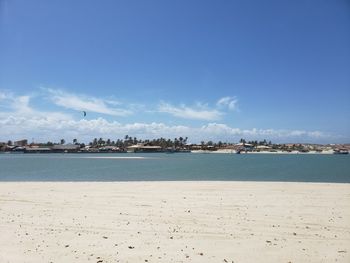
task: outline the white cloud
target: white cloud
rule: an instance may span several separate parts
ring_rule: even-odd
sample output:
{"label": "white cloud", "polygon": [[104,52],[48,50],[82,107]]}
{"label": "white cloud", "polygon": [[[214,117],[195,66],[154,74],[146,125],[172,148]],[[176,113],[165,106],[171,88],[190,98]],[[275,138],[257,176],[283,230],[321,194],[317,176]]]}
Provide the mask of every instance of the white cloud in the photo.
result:
{"label": "white cloud", "polygon": [[4,92],[0,92],[0,100],[3,100],[7,98],[6,94]]}
{"label": "white cloud", "polygon": [[238,101],[236,97],[223,97],[217,101],[216,106],[211,108],[206,104],[197,103],[193,106],[179,105],[181,106],[175,106],[169,103],[161,102],[158,107],[159,112],[167,113],[179,118],[188,119],[198,120],[213,121],[220,120],[225,114],[225,110],[237,110]]}
{"label": "white cloud", "polygon": [[28,96],[21,96],[11,99],[13,100],[12,105],[12,106],[18,113],[27,114],[32,112],[32,110],[29,105],[30,99],[32,97]]}
{"label": "white cloud", "polygon": [[176,117],[187,119],[204,120],[211,121],[220,119],[222,117],[223,113],[215,109],[208,109],[205,105],[199,104],[198,104],[194,107],[190,107],[183,105],[177,106],[177,107],[172,105],[168,103],[163,102],[159,104],[158,110],[159,112],[168,113]]}
{"label": "white cloud", "polygon": [[104,100],[99,98],[91,97],[69,93],[61,90],[52,89],[48,88],[41,89],[45,91],[50,95],[50,100],[55,104],[63,107],[69,109],[99,113],[104,114],[115,116],[126,116],[132,114],[132,110],[113,107],[110,106],[116,106],[121,104],[115,101],[109,100]]}
{"label": "white cloud", "polygon": [[7,111],[0,111],[0,127],[3,127],[0,130],[0,138],[6,137],[9,139],[24,137],[28,137],[34,134],[43,133],[47,132],[47,127],[56,128],[64,127],[58,124],[63,120],[67,121],[72,120],[70,115],[59,112],[52,112],[38,111],[30,107],[31,96],[16,96],[10,93],[5,93],[4,99],[5,100],[1,101],[0,108],[5,108]]}
{"label": "white cloud", "polygon": [[14,97],[12,93],[10,92],[0,90],[0,101],[2,106],[3,104],[12,100],[13,100]]}
{"label": "white cloud", "polygon": [[29,106],[29,102],[31,97],[27,95],[21,96],[14,96],[12,93],[0,91],[0,103],[1,101],[0,107],[4,108],[8,110],[24,113],[29,112],[32,110]]}
{"label": "white cloud", "polygon": [[217,101],[217,106],[221,108],[226,107],[230,110],[235,110],[237,109],[237,105],[238,101],[236,97],[229,97],[227,96],[222,98]]}

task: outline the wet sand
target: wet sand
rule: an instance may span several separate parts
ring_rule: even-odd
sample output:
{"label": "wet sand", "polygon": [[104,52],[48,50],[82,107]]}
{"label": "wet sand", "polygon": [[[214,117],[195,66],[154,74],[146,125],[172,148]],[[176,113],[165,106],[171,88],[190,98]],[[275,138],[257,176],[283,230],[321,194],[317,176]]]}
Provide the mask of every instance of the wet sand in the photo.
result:
{"label": "wet sand", "polygon": [[0,184],[0,262],[135,262],[293,262],[350,262],[350,184],[283,183],[241,182],[128,182],[102,183],[98,182],[70,183],[13,182]]}

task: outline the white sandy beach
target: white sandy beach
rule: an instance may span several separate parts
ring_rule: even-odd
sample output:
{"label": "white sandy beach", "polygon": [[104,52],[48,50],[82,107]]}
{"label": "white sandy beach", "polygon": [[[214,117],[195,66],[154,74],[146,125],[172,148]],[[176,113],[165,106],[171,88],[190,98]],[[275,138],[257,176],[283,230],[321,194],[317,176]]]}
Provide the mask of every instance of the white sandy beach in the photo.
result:
{"label": "white sandy beach", "polygon": [[245,182],[153,182],[97,183],[93,182],[81,183],[14,183],[0,183],[0,262],[124,262],[285,262],[341,262],[350,263],[350,184],[279,183]]}

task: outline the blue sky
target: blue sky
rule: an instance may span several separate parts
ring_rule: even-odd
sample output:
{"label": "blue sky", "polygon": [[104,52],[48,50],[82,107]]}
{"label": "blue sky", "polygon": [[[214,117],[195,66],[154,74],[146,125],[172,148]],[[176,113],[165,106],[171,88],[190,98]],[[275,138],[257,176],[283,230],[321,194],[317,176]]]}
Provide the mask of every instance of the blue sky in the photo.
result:
{"label": "blue sky", "polygon": [[[89,141],[92,137],[117,138],[126,134],[139,137],[189,137],[191,141],[212,140],[235,141],[242,137],[249,139],[269,139],[279,142],[350,142],[350,5],[348,1],[115,1],[36,1],[0,0],[0,141],[9,139],[34,138],[39,141],[77,138]],[[82,109],[89,112],[84,119],[81,114]]]}

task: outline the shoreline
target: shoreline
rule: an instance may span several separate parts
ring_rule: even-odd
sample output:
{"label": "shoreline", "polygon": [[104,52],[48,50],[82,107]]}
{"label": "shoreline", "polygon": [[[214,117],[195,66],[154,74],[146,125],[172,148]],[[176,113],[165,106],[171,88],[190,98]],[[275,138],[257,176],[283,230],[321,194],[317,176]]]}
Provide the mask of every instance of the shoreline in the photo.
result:
{"label": "shoreline", "polygon": [[[193,150],[188,152],[168,152],[164,151],[154,152],[0,152],[0,155],[26,155],[49,154],[71,154],[78,155],[83,154],[81,155],[90,154],[102,154],[100,155],[109,154],[156,154],[154,153],[163,154],[181,154],[185,153],[202,154],[237,154],[235,150],[218,150],[214,151],[204,150]],[[348,155],[348,153],[342,154],[336,153],[333,151],[325,151],[321,152],[311,151],[307,152],[291,151],[293,152],[279,151],[274,152],[272,151],[246,151],[248,152],[241,151],[240,154],[270,154],[293,155],[297,155],[295,154],[304,155],[309,155],[307,154],[316,155]]]}
{"label": "shoreline", "polygon": [[155,181],[151,182],[0,182],[0,199],[1,219],[0,262],[175,262],[332,262],[350,262],[350,184],[342,183],[259,182],[223,181]]}
{"label": "shoreline", "polygon": [[262,185],[266,184],[273,185],[275,184],[281,186],[285,185],[288,186],[296,186],[305,184],[312,185],[341,185],[343,186],[348,185],[350,191],[350,183],[328,182],[317,182],[309,181],[311,182],[283,181],[256,181],[234,180],[211,180],[187,180],[189,181],[179,180],[178,181],[172,180],[167,181],[165,180],[161,181],[157,180],[153,181],[141,180],[134,181],[0,181],[0,189],[2,188],[1,184],[53,184],[57,185],[70,184],[79,184],[83,185],[98,184],[104,185],[105,184],[140,184],[181,184],[188,185],[195,184],[193,185],[204,184],[214,185],[227,184],[257,184]]}

